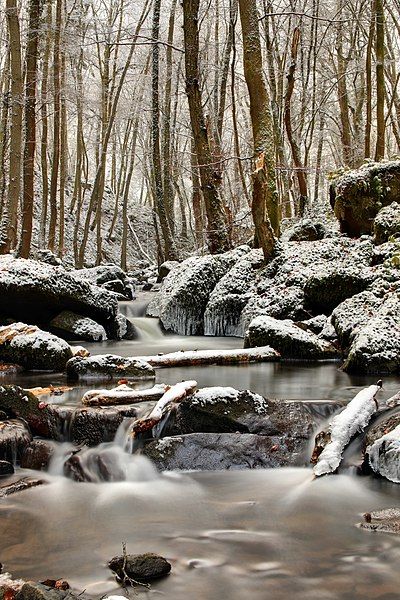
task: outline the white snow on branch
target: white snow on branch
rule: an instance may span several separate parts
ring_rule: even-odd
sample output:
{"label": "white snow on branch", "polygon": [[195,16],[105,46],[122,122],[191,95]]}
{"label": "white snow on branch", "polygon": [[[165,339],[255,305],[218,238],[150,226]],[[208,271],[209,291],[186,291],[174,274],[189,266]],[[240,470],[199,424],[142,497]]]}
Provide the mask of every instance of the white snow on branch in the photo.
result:
{"label": "white snow on branch", "polygon": [[343,451],[354,435],[365,428],[369,422],[371,417],[377,411],[377,403],[375,399],[376,394],[382,388],[378,385],[372,385],[360,391],[340,413],[336,415],[330,423],[329,430],[330,440],[320,455],[318,461],[313,470],[315,475],[319,476],[334,472],[339,467],[341,460]]}

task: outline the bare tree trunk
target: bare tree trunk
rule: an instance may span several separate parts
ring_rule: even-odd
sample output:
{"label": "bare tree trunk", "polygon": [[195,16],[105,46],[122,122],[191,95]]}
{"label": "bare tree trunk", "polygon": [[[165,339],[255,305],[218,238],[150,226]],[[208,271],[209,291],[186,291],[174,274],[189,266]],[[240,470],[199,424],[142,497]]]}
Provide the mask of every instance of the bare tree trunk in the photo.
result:
{"label": "bare tree trunk", "polygon": [[[371,139],[372,117],[372,54],[373,42],[375,27],[375,20],[371,4],[370,28],[369,29],[368,42],[366,50],[366,106],[365,129],[364,154],[365,158],[370,158],[371,154]],[[375,1],[371,0],[371,3]]]}
{"label": "bare tree trunk", "polygon": [[[164,257],[168,260],[177,260],[177,252],[174,240],[171,231],[164,199],[163,179],[162,170],[160,144],[160,109],[159,86],[159,44],[154,42],[152,53],[152,125],[151,123],[153,179],[155,187],[154,194],[156,202],[156,206],[164,242]],[[154,0],[153,9],[153,21],[152,36],[153,40],[158,40],[160,32],[160,20],[161,0]]]}
{"label": "bare tree trunk", "polygon": [[189,106],[190,118],[200,175],[201,184],[207,217],[207,236],[210,253],[224,252],[230,248],[230,241],[228,233],[224,207],[219,190],[221,182],[221,178],[218,165],[213,164],[212,152],[209,139],[203,107],[200,86],[199,51],[199,32],[198,28],[199,10],[199,0],[183,0],[184,32],[185,56],[186,90]]}
{"label": "bare tree trunk", "polygon": [[275,250],[276,240],[274,233],[279,234],[280,213],[276,189],[274,137],[272,117],[270,110],[270,101],[264,79],[256,0],[239,0],[239,6],[243,38],[243,52],[244,72],[250,98],[250,111],[252,124],[255,159],[255,169],[253,175],[253,188],[252,211],[256,237],[258,243],[263,251],[265,260],[269,259]]}
{"label": "bare tree trunk", "polygon": [[45,37],[46,35],[45,47],[43,57],[42,76],[40,100],[41,124],[41,140],[40,153],[42,186],[42,199],[39,242],[40,246],[44,246],[46,242],[46,235],[49,193],[48,170],[48,106],[47,108],[48,96],[49,63],[51,48],[52,0],[47,0],[46,11],[46,17],[45,21],[46,25]]}
{"label": "bare tree trunk", "polygon": [[382,160],[385,155],[385,118],[384,114],[385,96],[384,61],[384,55],[385,51],[384,44],[384,15],[383,0],[375,0],[374,13],[375,11],[376,35],[375,49],[376,57],[376,85],[377,111],[376,115],[377,123],[377,136],[375,156],[376,161]]}
{"label": "bare tree trunk", "polygon": [[41,5],[40,0],[30,0],[29,11],[28,40],[26,54],[26,73],[25,96],[25,135],[23,177],[22,229],[18,253],[19,257],[28,258],[30,253],[32,234],[34,197],[34,166],[36,142],[36,98],[37,76],[37,67],[39,32],[39,24]]}
{"label": "bare tree trunk", "polygon": [[21,184],[22,148],[22,118],[23,96],[23,83],[21,49],[20,28],[17,0],[6,0],[6,12],[8,28],[10,53],[10,70],[11,74],[10,99],[11,116],[10,131],[10,160],[8,186],[8,198],[3,219],[0,243],[0,253],[6,253],[15,248],[17,240],[18,206],[20,197]]}

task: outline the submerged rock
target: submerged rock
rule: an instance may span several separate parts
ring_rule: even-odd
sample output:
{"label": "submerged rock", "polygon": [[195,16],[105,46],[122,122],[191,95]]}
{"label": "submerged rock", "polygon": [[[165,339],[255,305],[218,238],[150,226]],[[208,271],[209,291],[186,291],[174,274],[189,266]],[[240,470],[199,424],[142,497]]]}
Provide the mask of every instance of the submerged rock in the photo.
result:
{"label": "submerged rock", "polygon": [[109,561],[108,566],[117,576],[123,583],[129,583],[129,579],[134,580],[131,582],[148,582],[165,576],[169,574],[171,570],[171,564],[163,557],[153,553],[145,553],[136,555],[128,554],[124,556],[118,556],[114,557]]}
{"label": "submerged rock", "polygon": [[126,378],[138,380],[155,378],[155,373],[154,368],[147,363],[132,357],[122,357],[115,355],[108,354],[104,355],[99,355],[91,357],[74,357],[68,361],[66,369],[68,378],[73,379],[87,379],[96,378],[101,379]]}
{"label": "submerged rock", "polygon": [[374,221],[374,240],[377,245],[379,245],[389,241],[392,236],[399,237],[400,235],[400,204],[397,200],[390,205],[380,210]]}
{"label": "submerged rock", "polygon": [[338,351],[328,342],[320,338],[310,331],[307,331],[295,325],[292,321],[286,320],[281,321],[271,317],[261,316],[256,318],[251,322],[244,341],[245,347],[253,347],[269,345],[278,351],[283,358],[293,358],[309,360],[330,359],[338,357]]}
{"label": "submerged rock", "polygon": [[70,311],[63,311],[49,322],[52,330],[66,338],[73,341],[80,340],[92,342],[105,341],[107,337],[104,327],[100,325],[88,317],[83,317],[82,315],[78,315]]}
{"label": "submerged rock", "polygon": [[400,195],[400,160],[391,162],[373,163],[366,164],[357,170],[350,171],[335,178],[332,182],[330,188],[330,201],[341,227],[341,231],[353,237],[372,233],[374,219],[383,206],[389,205],[393,202],[398,202]]}
{"label": "submerged rock", "polygon": [[11,363],[15,363],[22,366],[25,370],[35,370],[64,371],[67,362],[73,355],[72,351],[68,343],[54,335],[40,330],[38,327],[21,323],[11,323],[13,324],[0,327],[0,360]]}
{"label": "submerged rock", "polygon": [[81,594],[77,595],[69,590],[57,589],[41,584],[42,583],[26,582],[15,596],[15,600],[79,600],[77,599],[85,600],[85,596]]}

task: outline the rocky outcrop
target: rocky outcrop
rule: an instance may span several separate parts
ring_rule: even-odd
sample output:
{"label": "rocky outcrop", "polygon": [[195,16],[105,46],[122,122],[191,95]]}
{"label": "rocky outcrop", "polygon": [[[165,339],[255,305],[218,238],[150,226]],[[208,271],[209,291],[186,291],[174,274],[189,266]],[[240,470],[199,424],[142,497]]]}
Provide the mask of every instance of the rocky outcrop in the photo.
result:
{"label": "rocky outcrop", "polygon": [[134,296],[132,281],[120,267],[111,264],[109,265],[102,265],[73,271],[73,275],[77,280],[101,287],[111,292],[115,293],[123,299],[128,300],[132,300]]}
{"label": "rocky outcrop", "polygon": [[337,349],[333,347],[330,343],[320,338],[315,334],[299,327],[289,320],[278,320],[271,317],[261,316],[256,318],[251,322],[245,337],[244,343],[245,347],[254,347],[268,345],[274,348],[281,354],[282,358],[293,358],[309,360],[332,359],[339,356]]}
{"label": "rocky outcrop", "polygon": [[380,210],[375,219],[373,228],[374,236],[374,242],[378,245],[388,242],[391,237],[400,237],[400,204],[397,200],[390,205]]}
{"label": "rocky outcrop", "polygon": [[57,267],[31,260],[21,259],[16,259],[10,255],[0,256],[0,314],[18,319],[25,319],[28,314],[30,322],[36,324],[42,324],[47,323],[62,311],[67,310],[90,318],[99,323],[107,330],[113,322],[118,312],[118,304],[115,295],[101,288],[79,280],[70,272],[61,267]]}
{"label": "rocky outcrop", "polygon": [[155,379],[155,369],[145,362],[132,357],[122,357],[115,355],[107,354],[105,355],[99,355],[91,357],[75,357],[69,360],[66,367],[68,378],[72,380],[83,379],[102,379],[125,378],[140,380]]}
{"label": "rocky outcrop", "polygon": [[341,231],[353,237],[372,233],[374,225],[374,220],[380,209],[400,200],[400,161],[394,162],[367,164],[357,170],[347,172],[333,179],[330,188],[330,197],[331,205],[340,224]]}
{"label": "rocky outcrop", "polygon": [[53,319],[50,321],[49,325],[54,332],[63,336],[63,337],[72,341],[80,340],[92,342],[106,341],[107,337],[104,327],[100,325],[88,317],[83,317],[82,315],[78,315],[70,311],[63,311]]}
{"label": "rocky outcrop", "polygon": [[54,335],[41,330],[35,326],[27,325],[23,323],[12,323],[11,325],[0,327],[0,361],[17,364],[27,370],[64,371],[67,362],[73,355],[71,348],[67,342]]}
{"label": "rocky outcrop", "polygon": [[201,335],[204,331],[203,316],[211,293],[218,282],[242,256],[250,251],[250,247],[242,246],[232,251],[218,255],[209,255],[202,257],[192,257],[182,262],[164,279],[160,293],[159,316],[164,329],[183,335]]}

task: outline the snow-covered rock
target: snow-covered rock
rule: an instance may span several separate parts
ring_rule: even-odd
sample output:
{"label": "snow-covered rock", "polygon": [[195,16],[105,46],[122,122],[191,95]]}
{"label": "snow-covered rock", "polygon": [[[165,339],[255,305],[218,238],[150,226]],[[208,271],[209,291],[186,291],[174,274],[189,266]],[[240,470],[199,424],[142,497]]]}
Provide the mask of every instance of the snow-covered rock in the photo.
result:
{"label": "snow-covered rock", "polygon": [[138,360],[134,357],[122,357],[110,354],[89,357],[75,357],[70,359],[67,364],[67,376],[72,379],[98,379],[127,378],[139,380],[146,379],[155,379],[155,373],[154,368],[144,361]]}
{"label": "snow-covered rock", "polygon": [[88,317],[83,317],[82,315],[78,315],[70,311],[63,311],[50,321],[49,325],[56,333],[71,340],[81,340],[93,342],[106,341],[107,337],[104,327],[94,321]]}
{"label": "snow-covered rock", "polygon": [[77,279],[71,271],[67,271],[62,267],[53,266],[28,259],[16,259],[10,255],[0,256],[0,315],[25,320],[28,315],[30,323],[42,324],[48,322],[63,310],[68,310],[89,317],[101,325],[107,330],[114,320],[118,312],[118,305],[115,295],[99,287]]}
{"label": "snow-covered rock", "polygon": [[397,201],[381,209],[374,220],[374,242],[379,245],[389,241],[390,236],[400,237],[400,205]]}
{"label": "snow-covered rock", "polygon": [[337,177],[332,181],[330,189],[330,201],[340,225],[342,231],[353,237],[372,233],[374,219],[382,207],[389,205],[393,202],[398,202],[400,197],[400,161],[391,161],[393,162],[369,163],[356,170],[347,172]]}
{"label": "snow-covered rock", "polygon": [[374,373],[378,374],[391,373],[400,373],[400,292],[392,292],[386,296],[375,315],[357,328],[351,344],[348,356],[343,366],[344,370],[350,372]]}
{"label": "snow-covered rock", "polygon": [[204,315],[204,332],[207,335],[222,336],[243,336],[243,329],[240,319],[243,309],[246,305],[255,289],[257,272],[263,266],[263,256],[261,250],[257,249],[249,252],[239,259],[227,273],[221,279],[216,285],[210,296]]}
{"label": "snow-covered rock", "polygon": [[271,317],[264,316],[257,317],[251,322],[245,338],[245,347],[254,347],[268,345],[272,347],[280,353],[283,358],[293,358],[309,360],[338,358],[338,351],[328,342],[320,338],[310,331],[306,331],[297,326],[291,320],[278,320]]}
{"label": "snow-covered rock", "polygon": [[90,268],[76,270],[72,272],[73,276],[78,280],[87,282],[93,285],[104,287],[106,290],[120,294],[122,298],[129,300],[133,299],[134,295],[133,285],[130,279],[120,267],[111,264],[109,265],[102,265]]}
{"label": "snow-covered rock", "polygon": [[349,298],[338,305],[332,313],[331,320],[336,332],[341,345],[344,349],[348,348],[359,328],[367,324],[372,317],[376,315],[377,311],[382,303],[382,299],[370,291],[364,291]]}
{"label": "snow-covered rock", "polygon": [[369,458],[369,463],[374,472],[391,481],[396,483],[400,483],[400,425],[384,435],[373,443],[372,445],[368,446],[366,451]]}
{"label": "snow-covered rock", "polygon": [[178,266],[179,266],[179,262],[177,261],[166,261],[160,265],[158,272],[157,283],[161,283],[169,273],[173,270]]}
{"label": "snow-covered rock", "polygon": [[0,361],[4,362],[17,364],[28,370],[64,371],[67,362],[73,355],[72,351],[68,343],[62,339],[52,334],[42,331],[37,327],[18,322],[8,325],[0,327]]}
{"label": "snow-covered rock", "polygon": [[282,237],[289,241],[314,241],[322,239],[326,236],[327,232],[326,226],[322,222],[318,221],[313,221],[310,219],[304,219],[299,222],[289,229],[285,231]]}
{"label": "snow-covered rock", "polygon": [[174,269],[169,274],[164,280],[159,295],[159,317],[165,329],[182,335],[195,335],[202,334],[204,330],[203,317],[210,295],[218,282],[224,275],[242,256],[250,251],[249,246],[242,246],[232,251],[218,255],[209,255],[202,257],[192,257],[182,262]]}

